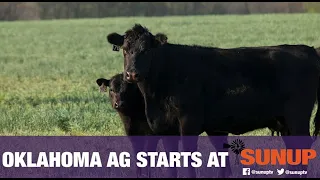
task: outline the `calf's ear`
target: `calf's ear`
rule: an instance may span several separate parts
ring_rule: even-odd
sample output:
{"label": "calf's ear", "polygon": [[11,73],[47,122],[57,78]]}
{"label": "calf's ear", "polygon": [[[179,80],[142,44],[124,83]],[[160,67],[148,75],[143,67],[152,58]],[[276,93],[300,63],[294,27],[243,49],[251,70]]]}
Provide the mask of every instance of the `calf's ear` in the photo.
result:
{"label": "calf's ear", "polygon": [[161,46],[163,44],[166,44],[168,39],[168,38],[165,34],[161,33],[157,33],[155,36],[155,39],[160,42]]}
{"label": "calf's ear", "polygon": [[99,86],[103,85],[108,86],[109,86],[109,84],[110,80],[102,78],[100,78],[96,80],[96,82],[98,85]]}
{"label": "calf's ear", "polygon": [[111,44],[118,46],[122,47],[121,46],[123,45],[124,41],[124,36],[117,33],[112,33],[107,36],[107,41]]}
{"label": "calf's ear", "polygon": [[104,79],[105,78],[100,78],[96,80],[96,82],[98,85],[100,89],[100,92],[106,92],[107,90],[108,85],[109,87],[110,80]]}

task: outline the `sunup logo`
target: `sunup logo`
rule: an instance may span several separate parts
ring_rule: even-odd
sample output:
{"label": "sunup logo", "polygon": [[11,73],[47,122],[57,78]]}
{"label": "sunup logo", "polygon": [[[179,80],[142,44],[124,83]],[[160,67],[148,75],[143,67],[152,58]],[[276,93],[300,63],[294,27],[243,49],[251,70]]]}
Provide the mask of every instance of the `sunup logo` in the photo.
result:
{"label": "sunup logo", "polygon": [[230,145],[226,143],[223,144],[223,148],[231,148],[231,149],[236,155],[236,164],[239,164],[238,156],[245,147],[245,145],[243,141],[239,139],[234,140],[231,144],[232,145]]}
{"label": "sunup logo", "polygon": [[256,164],[261,165],[288,165],[286,164],[293,165],[307,165],[309,164],[309,160],[316,158],[317,154],[315,150],[311,149],[279,149],[281,150],[275,149],[245,149],[241,151],[241,156],[242,158],[240,162],[244,165],[252,165],[256,163]]}

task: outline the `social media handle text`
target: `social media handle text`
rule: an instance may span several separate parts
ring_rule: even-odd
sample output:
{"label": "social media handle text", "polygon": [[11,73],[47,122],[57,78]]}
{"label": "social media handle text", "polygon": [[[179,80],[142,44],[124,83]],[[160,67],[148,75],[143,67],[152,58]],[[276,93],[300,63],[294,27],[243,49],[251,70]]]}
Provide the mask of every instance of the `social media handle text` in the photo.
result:
{"label": "social media handle text", "polygon": [[303,170],[285,170],[284,168],[278,169],[277,168],[274,174],[274,171],[272,170],[258,170],[247,168],[243,168],[242,170],[242,174],[243,176],[258,175],[270,175],[277,174],[275,175],[281,176],[285,174],[286,175],[300,175],[307,174],[307,171]]}
{"label": "social media handle text", "polygon": [[271,170],[256,170],[252,169],[252,170],[249,168],[243,168],[242,171],[242,175],[246,176],[255,175],[272,175],[274,172]]}

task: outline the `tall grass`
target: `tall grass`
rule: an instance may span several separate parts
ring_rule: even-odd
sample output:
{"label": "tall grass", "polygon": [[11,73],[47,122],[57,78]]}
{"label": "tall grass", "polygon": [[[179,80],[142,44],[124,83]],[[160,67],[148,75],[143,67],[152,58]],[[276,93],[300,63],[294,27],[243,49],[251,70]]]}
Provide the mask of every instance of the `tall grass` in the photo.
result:
{"label": "tall grass", "polygon": [[[112,51],[112,46],[106,42],[106,34],[113,32],[123,32],[137,23],[141,23],[155,33],[162,32],[167,34],[170,42],[184,44],[196,44],[208,46],[215,46],[224,48],[244,46],[259,46],[283,44],[304,44],[312,46],[320,46],[320,14],[280,14],[270,15],[250,15],[204,16],[141,18],[142,17],[94,19],[13,22],[0,22],[0,135],[124,135],[119,118],[110,105],[107,96],[99,93],[95,80],[101,77],[109,77],[121,71],[123,66],[122,53]],[[251,132],[245,135],[268,135],[271,131],[264,129]]]}

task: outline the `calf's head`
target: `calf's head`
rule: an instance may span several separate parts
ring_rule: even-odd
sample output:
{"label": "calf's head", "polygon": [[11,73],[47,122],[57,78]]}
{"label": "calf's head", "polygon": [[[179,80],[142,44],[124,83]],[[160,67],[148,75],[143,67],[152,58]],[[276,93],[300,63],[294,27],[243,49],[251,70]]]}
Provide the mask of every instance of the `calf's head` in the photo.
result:
{"label": "calf's head", "polygon": [[137,98],[140,97],[140,92],[138,88],[135,84],[126,83],[123,79],[123,74],[121,73],[114,76],[110,79],[106,79],[102,78],[97,79],[96,82],[100,88],[100,92],[106,92],[108,86],[109,90],[109,96],[113,108],[118,110],[122,110],[129,106],[131,106],[137,103]]}
{"label": "calf's head", "polygon": [[156,48],[162,45],[167,43],[167,37],[164,33],[159,33],[154,36],[148,29],[138,24],[137,23],[134,27],[126,31],[124,35],[121,35],[117,33],[112,33],[107,36],[108,43],[121,47],[123,49],[124,63],[124,80],[128,82],[137,82],[144,78],[150,67],[151,58],[145,58],[150,55],[149,51],[153,48]]}

